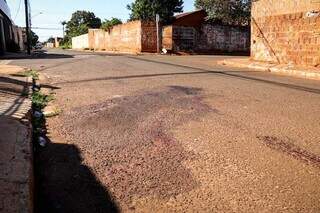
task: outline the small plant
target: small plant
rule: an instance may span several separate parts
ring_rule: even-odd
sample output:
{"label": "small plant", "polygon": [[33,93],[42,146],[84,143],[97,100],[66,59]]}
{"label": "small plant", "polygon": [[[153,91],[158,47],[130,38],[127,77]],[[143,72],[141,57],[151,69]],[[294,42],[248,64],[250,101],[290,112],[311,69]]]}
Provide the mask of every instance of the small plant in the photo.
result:
{"label": "small plant", "polygon": [[39,80],[39,73],[35,70],[30,70],[26,71],[22,73],[21,72],[21,76],[32,77],[33,80]]}
{"label": "small plant", "polygon": [[36,109],[41,110],[45,107],[46,107],[48,103],[54,99],[53,95],[52,94],[48,95],[46,95],[40,92],[41,91],[35,91],[37,92],[33,92],[31,99],[32,100],[32,104],[35,110]]}

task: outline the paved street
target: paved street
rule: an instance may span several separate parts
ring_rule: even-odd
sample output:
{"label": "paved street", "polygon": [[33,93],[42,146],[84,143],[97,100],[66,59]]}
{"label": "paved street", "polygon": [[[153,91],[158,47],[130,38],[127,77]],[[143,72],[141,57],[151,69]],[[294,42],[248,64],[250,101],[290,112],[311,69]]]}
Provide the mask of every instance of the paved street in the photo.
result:
{"label": "paved street", "polygon": [[42,71],[43,82],[55,88],[56,97],[53,104],[63,110],[61,114],[47,120],[48,130],[51,143],[39,153],[37,173],[38,189],[37,204],[39,212],[185,212],[320,212],[320,82],[276,75],[268,73],[228,68],[215,64],[227,56],[165,56],[145,55],[141,56],[111,55],[97,53],[75,52],[58,50],[37,58],[13,60],[11,64],[26,66]]}

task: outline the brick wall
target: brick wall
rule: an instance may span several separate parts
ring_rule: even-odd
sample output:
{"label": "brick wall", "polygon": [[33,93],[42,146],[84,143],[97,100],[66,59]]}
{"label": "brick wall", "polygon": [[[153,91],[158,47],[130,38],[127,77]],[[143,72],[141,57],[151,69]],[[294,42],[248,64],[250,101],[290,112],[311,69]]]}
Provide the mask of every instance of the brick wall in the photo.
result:
{"label": "brick wall", "polygon": [[141,40],[141,48],[142,52],[157,52],[157,34],[156,23],[154,22],[142,22],[141,25],[141,35],[142,33]]}
{"label": "brick wall", "polygon": [[148,22],[135,21],[115,26],[109,31],[107,31],[100,29],[89,29],[88,38],[89,45],[89,49],[122,52],[138,53],[141,52],[156,52],[156,27],[154,22]]}
{"label": "brick wall", "polygon": [[251,56],[254,60],[271,62],[275,63],[292,64],[308,66],[316,66],[320,65],[320,0],[261,0],[253,3],[252,14],[252,27],[251,50]]}
{"label": "brick wall", "polygon": [[215,24],[202,24],[198,29],[193,27],[175,26],[166,26],[163,30],[162,41],[164,49],[165,48],[172,51],[181,51],[204,52],[213,52],[211,53],[220,52],[249,52],[250,46],[250,35],[249,28],[235,27],[231,26],[227,26]]}
{"label": "brick wall", "polygon": [[164,26],[162,30],[162,47],[168,50],[172,50],[173,48],[173,39],[172,41],[173,26],[171,25],[167,26]]}

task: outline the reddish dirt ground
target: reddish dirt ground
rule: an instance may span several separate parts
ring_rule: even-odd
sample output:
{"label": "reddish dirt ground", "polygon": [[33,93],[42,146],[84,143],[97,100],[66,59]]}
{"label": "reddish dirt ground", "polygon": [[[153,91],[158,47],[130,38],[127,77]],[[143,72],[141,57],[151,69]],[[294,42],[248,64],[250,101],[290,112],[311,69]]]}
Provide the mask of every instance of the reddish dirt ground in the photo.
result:
{"label": "reddish dirt ground", "polygon": [[[59,51],[50,53],[50,59],[19,60],[20,64],[40,69],[46,83],[55,87],[56,97],[53,103],[63,111],[57,116],[47,120],[48,136],[51,141],[46,147],[37,151],[37,212],[203,212],[320,212],[320,206],[320,172],[319,167],[320,145],[319,82],[272,75],[268,73],[239,69],[230,69],[215,64],[224,57],[216,56],[111,56],[99,54],[68,52]],[[55,59],[55,54],[59,54],[59,58]]]}

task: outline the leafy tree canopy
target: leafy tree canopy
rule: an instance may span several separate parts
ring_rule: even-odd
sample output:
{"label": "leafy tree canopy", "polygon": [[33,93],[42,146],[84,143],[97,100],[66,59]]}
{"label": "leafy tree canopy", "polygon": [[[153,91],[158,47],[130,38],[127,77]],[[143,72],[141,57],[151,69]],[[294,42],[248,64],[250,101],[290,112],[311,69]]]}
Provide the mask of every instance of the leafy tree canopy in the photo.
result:
{"label": "leafy tree canopy", "polygon": [[134,2],[126,6],[131,12],[130,16],[130,20],[154,20],[157,13],[158,14],[159,14],[162,20],[167,21],[168,21],[173,17],[175,12],[176,13],[183,12],[183,0],[135,0]]}
{"label": "leafy tree canopy", "polygon": [[88,29],[91,28],[100,28],[101,26],[101,22],[100,18],[96,17],[94,13],[87,11],[75,11],[77,12],[73,13],[71,18],[70,21],[67,22],[66,27],[66,33],[69,38],[77,36],[88,33]]}
{"label": "leafy tree canopy", "polygon": [[196,0],[195,3],[195,7],[198,9],[203,9],[207,11],[208,17],[207,16],[208,21],[221,21],[226,24],[237,25],[247,25],[250,23],[251,7],[251,0]]}
{"label": "leafy tree canopy", "polygon": [[106,19],[104,20],[101,26],[102,29],[109,30],[114,26],[120,24],[122,24],[122,21],[120,19],[116,18],[113,18],[113,16],[110,20]]}
{"label": "leafy tree canopy", "polygon": [[50,43],[54,43],[55,41],[55,39],[51,36],[52,37],[48,38],[47,42]]}

